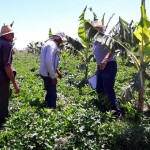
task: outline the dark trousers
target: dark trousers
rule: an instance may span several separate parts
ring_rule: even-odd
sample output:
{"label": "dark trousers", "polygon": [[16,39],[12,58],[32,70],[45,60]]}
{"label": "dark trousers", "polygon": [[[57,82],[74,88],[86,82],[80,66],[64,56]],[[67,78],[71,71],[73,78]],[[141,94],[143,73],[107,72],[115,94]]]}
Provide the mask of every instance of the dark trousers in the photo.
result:
{"label": "dark trousers", "polygon": [[56,104],[57,94],[56,85],[52,85],[52,79],[49,77],[43,77],[42,75],[42,79],[44,80],[44,86],[46,91],[46,95],[45,100],[48,106],[48,107],[56,109],[54,108],[56,108]]}
{"label": "dark trousers", "polygon": [[9,97],[10,93],[9,95],[10,89],[10,83],[9,82],[7,83],[0,83],[0,125],[5,122],[5,118],[8,117],[8,109]]}
{"label": "dark trousers", "polygon": [[96,90],[98,95],[103,94],[101,93],[105,93],[108,97],[112,105],[115,110],[119,111],[118,104],[116,96],[114,89],[115,79],[117,71],[117,65],[116,61],[110,61],[112,62],[108,62],[104,70],[102,70],[98,69],[96,73],[97,77],[97,81]]}

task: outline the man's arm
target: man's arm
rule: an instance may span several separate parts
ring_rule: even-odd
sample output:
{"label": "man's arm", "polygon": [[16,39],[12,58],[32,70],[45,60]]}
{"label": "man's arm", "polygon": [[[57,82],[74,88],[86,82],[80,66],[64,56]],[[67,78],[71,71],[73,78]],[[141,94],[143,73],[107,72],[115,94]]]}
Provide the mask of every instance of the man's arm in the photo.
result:
{"label": "man's arm", "polygon": [[104,59],[102,60],[108,62],[109,58],[113,55],[113,52],[108,52]]}
{"label": "man's arm", "polygon": [[110,57],[112,56],[113,52],[108,52],[104,59],[103,60],[99,65],[99,67],[102,71],[104,69]]}
{"label": "man's arm", "polygon": [[12,68],[11,64],[7,64],[5,67],[5,70],[8,77],[11,81],[14,87],[15,91],[16,94],[20,92],[20,89],[15,79]]}

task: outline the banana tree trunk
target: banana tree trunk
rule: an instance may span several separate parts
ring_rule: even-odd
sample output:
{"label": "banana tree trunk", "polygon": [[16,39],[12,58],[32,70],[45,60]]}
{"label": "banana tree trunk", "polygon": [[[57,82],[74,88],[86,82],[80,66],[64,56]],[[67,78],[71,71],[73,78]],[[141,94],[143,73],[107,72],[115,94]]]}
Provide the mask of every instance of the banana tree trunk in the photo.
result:
{"label": "banana tree trunk", "polygon": [[140,91],[139,91],[138,104],[138,109],[140,112],[143,111],[144,101],[144,87],[141,87]]}
{"label": "banana tree trunk", "polygon": [[139,111],[141,111],[139,112],[143,111],[144,101],[144,91],[145,93],[144,84],[145,84],[143,71],[141,69],[140,74],[140,76],[141,86],[138,97],[138,106],[137,106]]}
{"label": "banana tree trunk", "polygon": [[[85,61],[86,65],[85,74],[85,79],[89,78],[88,77],[88,50],[89,52],[88,47],[85,51]],[[89,46],[90,45],[86,46],[89,47]]]}
{"label": "banana tree trunk", "polygon": [[140,77],[141,87],[139,92],[138,103],[138,109],[139,111],[143,111],[144,101],[144,93],[145,89],[144,91],[145,81],[143,68],[144,69],[143,67],[144,65],[144,33],[143,35],[144,31],[142,27],[142,39],[141,46],[142,46],[140,50]]}

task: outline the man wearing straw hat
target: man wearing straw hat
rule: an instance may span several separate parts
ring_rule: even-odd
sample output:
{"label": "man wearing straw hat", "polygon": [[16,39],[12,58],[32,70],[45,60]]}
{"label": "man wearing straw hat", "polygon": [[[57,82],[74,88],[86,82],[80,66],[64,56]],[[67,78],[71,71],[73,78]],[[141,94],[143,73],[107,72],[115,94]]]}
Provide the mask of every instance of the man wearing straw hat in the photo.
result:
{"label": "man wearing straw hat", "polygon": [[11,27],[12,26],[7,25],[3,25],[5,26],[2,26],[0,34],[0,127],[5,121],[6,117],[8,117],[8,104],[10,92],[10,81],[11,81],[14,87],[15,91],[16,94],[20,92],[20,89],[17,83],[16,82],[13,71],[12,62],[12,44],[14,36],[14,33]]}
{"label": "man wearing straw hat", "polygon": [[51,36],[49,40],[48,39],[44,45],[41,50],[40,63],[40,70],[39,68],[40,74],[41,76],[44,81],[44,86],[46,91],[45,104],[50,108],[51,108],[55,109],[56,107],[57,92],[56,89],[57,79],[55,73],[57,73],[59,78],[61,79],[62,78],[62,74],[59,70],[58,67],[59,61],[60,59],[58,54],[59,50],[59,45],[63,42],[67,40],[64,33],[62,32],[57,32]]}

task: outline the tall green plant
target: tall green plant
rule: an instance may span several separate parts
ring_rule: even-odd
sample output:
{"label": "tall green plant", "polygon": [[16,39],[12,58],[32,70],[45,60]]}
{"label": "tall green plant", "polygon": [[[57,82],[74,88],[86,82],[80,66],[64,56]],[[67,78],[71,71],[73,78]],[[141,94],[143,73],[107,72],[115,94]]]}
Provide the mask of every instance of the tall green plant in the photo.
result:
{"label": "tall green plant", "polygon": [[134,35],[138,38],[139,42],[138,44],[140,56],[140,64],[139,68],[140,82],[141,86],[139,90],[139,97],[138,104],[138,108],[140,111],[143,110],[144,98],[144,94],[145,90],[144,85],[145,87],[145,78],[144,73],[145,75],[145,70],[147,67],[150,60],[150,22],[147,17],[146,13],[145,4],[145,0],[142,0],[141,3],[141,19],[137,26],[137,29],[134,33]]}
{"label": "tall green plant", "polygon": [[[92,52],[91,51],[91,47],[93,39],[93,38],[99,31],[92,26],[89,19],[85,19],[85,14],[87,10],[87,6],[86,6],[82,13],[79,17],[79,22],[80,20],[78,31],[78,36],[80,37],[80,41],[78,40],[76,40],[70,37],[68,37],[68,45],[69,45],[73,46],[71,47],[72,50],[72,47],[81,55],[83,61],[82,68],[86,69],[85,70],[85,75],[84,79],[78,84],[82,86],[86,83],[87,83],[88,73],[89,72],[88,67],[89,62],[91,61],[94,56]],[[95,12],[93,12],[92,8],[88,9],[93,13],[93,20],[98,20]],[[104,24],[104,20],[105,14],[104,12],[102,19],[101,18],[101,23]],[[104,34],[103,34],[100,36],[104,36]],[[111,19],[113,16],[110,18]],[[74,50],[73,52],[75,52]],[[77,54],[76,52],[75,54]]]}
{"label": "tall green plant", "polygon": [[[87,79],[88,75],[88,64],[93,56],[93,53],[92,55],[90,48],[91,50],[91,47],[94,35],[99,32],[98,31],[98,30],[93,27],[92,26],[89,22],[91,21],[89,19],[85,19],[85,14],[87,10],[87,5],[79,17],[79,20],[80,24],[79,22],[78,33],[79,38],[80,36],[80,41],[72,39],[71,37],[68,37],[68,43],[72,45],[78,52],[82,57],[82,60],[84,60],[82,66],[84,65],[85,71],[85,79]],[[98,20],[98,18],[95,12],[94,13],[92,8],[89,8],[89,9],[93,14],[93,20]],[[101,23],[104,24],[104,21],[105,13],[104,13],[101,20]]]}
{"label": "tall green plant", "polygon": [[[129,58],[130,62],[134,65],[137,70],[137,74],[133,77],[132,83],[128,87],[135,91],[137,91],[139,96],[138,101],[138,110],[141,111],[143,110],[144,99],[145,83],[145,79],[150,79],[150,77],[147,70],[148,70],[149,63],[150,49],[150,21],[147,19],[145,5],[145,0],[142,0],[141,7],[141,19],[139,23],[135,26],[132,25],[133,21],[130,22],[132,23],[129,23],[125,21],[120,17],[118,22],[114,28],[112,29],[108,35],[103,35],[99,32],[95,35],[92,30],[93,26],[88,22],[86,22],[87,30],[92,31],[88,33],[92,39],[94,35],[95,36],[95,40],[99,41],[104,46],[106,50],[111,51],[119,52],[125,59],[125,57]],[[129,91],[128,88],[127,91]]]}
{"label": "tall green plant", "polygon": [[89,55],[88,55],[90,50],[90,46],[92,41],[91,40],[88,36],[88,31],[87,31],[85,26],[85,22],[86,22],[90,21],[85,19],[85,14],[87,7],[88,6],[86,6],[79,18],[80,23],[79,26],[78,31],[78,35],[81,39],[81,42],[84,48],[83,48],[82,52],[84,61],[85,69],[85,79],[87,79],[88,73],[88,63],[89,63],[88,59]]}
{"label": "tall green plant", "polygon": [[35,42],[33,41],[27,45],[27,49],[28,53],[36,54],[40,54],[41,48],[43,44],[43,42]]}

